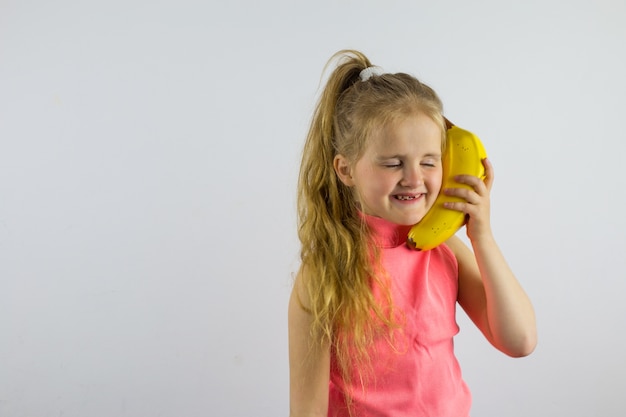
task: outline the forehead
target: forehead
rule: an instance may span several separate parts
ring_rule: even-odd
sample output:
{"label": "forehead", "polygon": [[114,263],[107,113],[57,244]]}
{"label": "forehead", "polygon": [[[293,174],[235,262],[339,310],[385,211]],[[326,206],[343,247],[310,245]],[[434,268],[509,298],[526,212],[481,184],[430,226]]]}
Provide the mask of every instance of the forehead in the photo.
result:
{"label": "forehead", "polygon": [[369,139],[366,151],[372,151],[376,153],[387,153],[393,151],[406,151],[401,153],[418,150],[424,150],[432,153],[441,151],[442,141],[443,136],[441,129],[437,123],[425,114],[417,114],[397,119],[388,123],[372,132]]}

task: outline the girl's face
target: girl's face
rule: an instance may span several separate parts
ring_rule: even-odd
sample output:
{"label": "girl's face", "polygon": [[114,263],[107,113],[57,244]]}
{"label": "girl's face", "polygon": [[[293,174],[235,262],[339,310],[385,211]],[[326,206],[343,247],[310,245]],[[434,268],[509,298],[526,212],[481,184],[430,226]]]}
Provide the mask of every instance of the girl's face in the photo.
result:
{"label": "girl's face", "polygon": [[437,124],[426,115],[418,114],[400,120],[381,130],[371,137],[362,157],[352,165],[343,155],[336,155],[334,162],[335,170],[341,181],[353,189],[362,212],[402,225],[412,225],[418,223],[432,206],[441,188],[442,178],[441,131]]}

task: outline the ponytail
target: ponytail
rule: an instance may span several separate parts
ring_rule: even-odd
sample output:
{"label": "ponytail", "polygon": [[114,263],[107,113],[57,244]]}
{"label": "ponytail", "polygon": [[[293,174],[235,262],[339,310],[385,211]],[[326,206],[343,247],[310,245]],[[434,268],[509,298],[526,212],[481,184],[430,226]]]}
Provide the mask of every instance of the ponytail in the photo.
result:
{"label": "ponytail", "polygon": [[[354,372],[363,381],[370,364],[368,348],[375,336],[390,335],[401,319],[394,311],[386,275],[380,266],[379,251],[371,242],[369,229],[359,214],[353,191],[339,180],[334,169],[334,157],[340,153],[353,163],[359,159],[373,130],[400,117],[405,117],[418,111],[424,112],[442,126],[441,103],[432,90],[408,74],[382,74],[378,71],[363,71],[373,66],[367,57],[358,51],[345,50],[333,55],[329,63],[337,61],[337,66],[330,74],[316,106],[304,147],[298,182],[298,235],[301,242],[301,275],[304,289],[301,304],[312,315],[311,337],[321,345],[330,344],[336,364],[345,382],[350,381]],[[376,301],[371,289],[373,281],[383,289],[383,300]],[[350,395],[346,392],[346,400],[350,405]]]}

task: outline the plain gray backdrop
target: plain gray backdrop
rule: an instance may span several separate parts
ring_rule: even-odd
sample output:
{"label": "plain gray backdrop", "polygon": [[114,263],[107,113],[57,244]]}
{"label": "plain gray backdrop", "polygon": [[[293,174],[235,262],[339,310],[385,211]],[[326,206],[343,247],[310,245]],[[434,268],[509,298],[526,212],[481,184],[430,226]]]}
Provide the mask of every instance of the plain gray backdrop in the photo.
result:
{"label": "plain gray backdrop", "polygon": [[295,191],[300,152],[319,89],[322,70],[331,54],[345,48],[359,49],[384,70],[409,72],[439,91],[448,119],[480,135],[496,170],[492,197],[492,222],[497,239],[536,308],[540,338],[536,353],[525,359],[509,359],[491,347],[460,311],[457,353],[474,398],[473,417],[580,416],[626,416],[626,346],[624,173],[626,94],[626,4],[623,0],[439,1],[267,1],[134,0],[84,1],[0,0],[0,417],[121,417],[288,416],[288,375],[286,305],[298,259],[295,210]]}

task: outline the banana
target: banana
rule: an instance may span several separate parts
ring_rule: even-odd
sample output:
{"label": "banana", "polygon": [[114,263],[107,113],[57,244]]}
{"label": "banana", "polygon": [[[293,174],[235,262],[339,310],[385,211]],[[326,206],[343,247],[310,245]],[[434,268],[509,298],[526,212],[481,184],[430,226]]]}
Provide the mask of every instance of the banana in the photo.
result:
{"label": "banana", "polygon": [[[470,186],[456,182],[454,176],[463,174],[477,176],[484,180],[485,174],[482,160],[488,156],[479,138],[470,132],[451,124],[446,133],[447,139],[446,149],[442,161],[443,178],[441,190],[448,188],[471,188]],[[441,191],[433,206],[426,214],[422,220],[411,228],[408,235],[407,244],[412,248],[418,250],[428,250],[434,248],[448,239],[453,235],[465,224],[466,218],[464,213],[442,207],[445,202],[464,201],[460,198],[445,195]]]}

